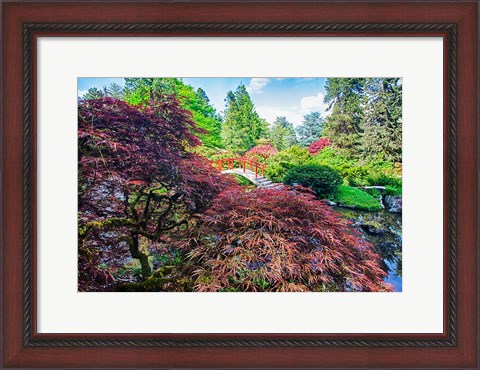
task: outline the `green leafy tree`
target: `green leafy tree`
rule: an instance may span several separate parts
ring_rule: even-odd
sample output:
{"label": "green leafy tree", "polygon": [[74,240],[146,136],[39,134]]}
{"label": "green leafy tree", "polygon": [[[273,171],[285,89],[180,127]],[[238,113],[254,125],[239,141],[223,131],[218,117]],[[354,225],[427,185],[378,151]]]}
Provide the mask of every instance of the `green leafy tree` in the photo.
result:
{"label": "green leafy tree", "polygon": [[286,117],[277,117],[274,122],[270,130],[269,135],[272,143],[274,147],[278,150],[284,150],[297,143],[297,139],[295,131],[293,124],[287,121]]}
{"label": "green leafy tree", "polygon": [[302,125],[297,128],[298,140],[298,144],[303,147],[307,147],[314,142],[318,140],[321,136],[323,131],[324,125],[324,121],[321,116],[320,112],[312,112],[306,115],[305,115],[303,120]]}
{"label": "green leafy tree", "polygon": [[268,131],[268,125],[266,121],[260,118],[245,87],[242,83],[235,91],[228,91],[226,99],[226,107],[224,121],[222,127],[222,137],[225,147],[236,152],[245,152],[255,146],[256,140],[265,136]]}
{"label": "green leafy tree", "polygon": [[400,78],[373,78],[368,79],[367,92],[369,99],[369,103],[367,107],[364,128],[364,134],[362,140],[362,146],[363,152],[366,158],[374,158],[393,161],[394,162],[401,162],[402,158],[402,87]]}
{"label": "green leafy tree", "polygon": [[195,124],[200,128],[206,130],[206,133],[196,133],[205,146],[215,148],[222,148],[221,135],[221,118],[209,101],[208,97],[203,89],[198,89],[196,92],[193,87],[184,83],[181,79],[175,78],[125,78],[125,96],[127,101],[133,105],[152,105],[153,95],[174,95],[180,103],[181,107],[191,112]]}

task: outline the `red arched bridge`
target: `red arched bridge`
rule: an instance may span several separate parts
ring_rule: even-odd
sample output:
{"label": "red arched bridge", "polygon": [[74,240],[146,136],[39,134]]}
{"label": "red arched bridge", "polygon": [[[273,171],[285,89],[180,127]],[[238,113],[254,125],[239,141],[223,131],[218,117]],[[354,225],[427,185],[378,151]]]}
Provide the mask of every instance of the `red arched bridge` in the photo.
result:
{"label": "red arched bridge", "polygon": [[264,177],[264,173],[267,166],[265,164],[252,160],[244,158],[226,158],[213,161],[214,166],[223,173],[232,173],[237,174],[246,178],[257,186],[261,187],[268,186],[272,185],[272,182]]}

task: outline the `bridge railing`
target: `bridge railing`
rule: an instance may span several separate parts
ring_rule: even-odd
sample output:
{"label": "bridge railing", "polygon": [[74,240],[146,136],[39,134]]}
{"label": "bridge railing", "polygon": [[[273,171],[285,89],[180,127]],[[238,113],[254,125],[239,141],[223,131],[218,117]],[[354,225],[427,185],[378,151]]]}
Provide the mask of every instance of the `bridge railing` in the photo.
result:
{"label": "bridge railing", "polygon": [[244,158],[223,158],[225,159],[220,159],[213,162],[215,167],[220,171],[222,171],[225,169],[229,170],[231,169],[238,168],[243,169],[243,173],[248,169],[255,173],[255,177],[256,179],[259,175],[264,176],[264,173],[266,166],[265,164],[259,162]]}

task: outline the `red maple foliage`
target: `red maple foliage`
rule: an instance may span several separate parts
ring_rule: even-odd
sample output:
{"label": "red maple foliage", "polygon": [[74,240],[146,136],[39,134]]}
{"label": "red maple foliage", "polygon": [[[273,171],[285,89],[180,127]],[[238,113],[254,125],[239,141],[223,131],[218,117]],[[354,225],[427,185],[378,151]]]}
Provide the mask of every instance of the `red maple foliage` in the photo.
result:
{"label": "red maple foliage", "polygon": [[343,219],[325,203],[316,199],[306,188],[295,190],[286,186],[281,189],[258,189],[249,193],[237,188],[229,188],[221,193],[206,212],[198,216],[196,227],[186,231],[188,234],[181,247],[190,251],[189,255],[198,268],[195,272],[197,290],[204,291],[391,291],[391,286],[382,281],[386,274],[379,266],[379,257],[373,250],[373,246],[367,243],[351,226],[350,222]]}
{"label": "red maple foliage", "polygon": [[265,163],[266,159],[267,159],[272,156],[278,152],[277,149],[270,144],[261,144],[263,145],[258,145],[254,147],[245,153],[244,158],[252,160],[263,163]]}
{"label": "red maple foliage", "polygon": [[[80,263],[93,260],[92,251],[111,246],[118,248],[119,243],[127,244],[132,257],[140,260],[144,278],[151,273],[148,261],[148,243],[157,241],[166,233],[186,223],[188,215],[205,210],[215,195],[231,182],[214,170],[207,159],[186,149],[201,143],[192,133],[198,130],[191,118],[191,113],[183,109],[172,96],[158,96],[149,107],[136,107],[118,99],[106,98],[79,101],[78,110],[78,133],[79,151],[78,156],[79,186],[78,190],[79,248]],[[109,273],[99,273],[103,280],[109,280]],[[92,266],[85,266],[91,270]]]}
{"label": "red maple foliage", "polygon": [[331,144],[330,140],[327,138],[321,138],[311,144],[310,145],[308,149],[309,153],[312,155],[314,155],[318,153],[323,149],[326,147],[330,146]]}

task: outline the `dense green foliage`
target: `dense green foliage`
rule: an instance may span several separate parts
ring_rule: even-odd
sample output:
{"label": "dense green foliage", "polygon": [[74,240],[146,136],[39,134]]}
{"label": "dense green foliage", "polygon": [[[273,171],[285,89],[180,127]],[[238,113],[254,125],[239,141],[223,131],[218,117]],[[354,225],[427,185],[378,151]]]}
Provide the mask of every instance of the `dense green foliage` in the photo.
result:
{"label": "dense green foliage", "polygon": [[402,158],[402,86],[399,82],[399,79],[391,78],[373,78],[368,80],[367,91],[370,103],[367,107],[365,121],[363,127],[362,147],[363,155],[368,158],[374,157],[397,162],[401,162]]}
{"label": "dense green foliage", "polygon": [[373,211],[377,211],[383,208],[382,207],[377,199],[376,199],[371,195],[366,192],[356,188],[344,185],[340,185],[334,194],[332,199],[340,205],[362,210]]}
{"label": "dense green foliage", "polygon": [[393,162],[373,159],[369,161],[360,161],[348,155],[348,151],[336,149],[329,147],[325,148],[312,158],[312,161],[318,164],[329,166],[333,168],[339,172],[345,180],[348,185],[353,186],[388,185],[401,188],[401,167],[395,165]]}
{"label": "dense green foliage", "polygon": [[264,119],[260,118],[244,85],[240,85],[234,92],[230,91],[227,94],[225,115],[221,133],[224,146],[232,151],[244,153],[255,146],[256,140],[266,135],[268,130],[268,125]]}
{"label": "dense green foliage", "polygon": [[288,171],[283,180],[284,183],[290,185],[294,185],[298,184],[311,189],[317,197],[321,199],[327,197],[335,192],[340,184],[342,183],[342,178],[339,173],[330,167],[311,164],[309,165],[303,165],[295,167]]}
{"label": "dense green foliage", "polygon": [[273,123],[272,127],[270,128],[269,137],[274,147],[278,150],[283,150],[288,148],[291,146],[296,145],[297,141],[295,130],[292,123],[288,122],[285,117],[277,117]]}
{"label": "dense green foliage", "polygon": [[197,135],[206,147],[221,148],[223,147],[220,135],[221,129],[221,118],[216,111],[214,107],[210,104],[209,100],[204,91],[200,89],[196,91],[189,85],[184,84],[181,79],[173,78],[126,78],[124,97],[131,105],[147,105],[151,104],[153,94],[170,94],[176,96],[181,106],[192,114],[192,119],[199,128],[206,131]]}
{"label": "dense green foliage", "polygon": [[330,114],[326,119],[324,135],[330,138],[334,147],[347,150],[351,156],[356,158],[389,160],[395,162],[401,162],[402,128],[402,83],[400,78],[328,78],[325,86],[326,90],[325,102],[329,104]]}
{"label": "dense green foliage", "polygon": [[310,162],[312,158],[309,153],[307,149],[304,149],[297,146],[293,146],[285,150],[281,151],[274,155],[269,158],[266,162],[267,168],[265,172],[265,176],[274,182],[282,182],[285,175],[290,169],[296,166],[302,165],[306,164]]}
{"label": "dense green foliage", "polygon": [[364,79],[353,78],[349,79],[341,78],[328,78],[325,86],[326,92],[325,101],[328,102],[331,113],[327,118],[325,124],[325,130],[324,134],[331,139],[334,146],[340,148],[347,149],[353,153],[357,153],[359,149],[359,142],[361,135],[361,130],[364,113],[362,106],[364,102]]}

